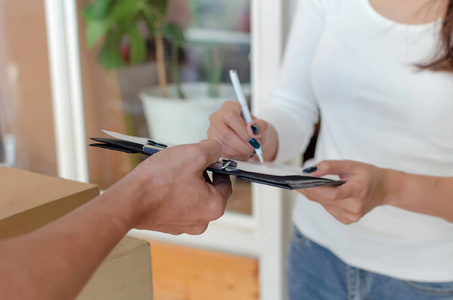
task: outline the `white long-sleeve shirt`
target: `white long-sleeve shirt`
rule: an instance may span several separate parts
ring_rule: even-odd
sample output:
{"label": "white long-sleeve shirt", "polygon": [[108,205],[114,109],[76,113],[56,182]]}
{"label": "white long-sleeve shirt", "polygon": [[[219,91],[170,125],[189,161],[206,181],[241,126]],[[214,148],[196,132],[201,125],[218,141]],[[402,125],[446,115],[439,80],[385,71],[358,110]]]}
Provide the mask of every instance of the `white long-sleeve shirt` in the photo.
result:
{"label": "white long-sleeve shirt", "polygon": [[[430,61],[438,48],[440,21],[422,25],[407,25],[394,22],[377,13],[367,0],[301,0],[289,40],[278,83],[267,108],[257,115],[274,126],[278,134],[279,146],[276,161],[285,161],[303,153],[312,135],[314,124],[321,118],[321,126],[314,160],[304,164],[309,167],[320,161],[330,159],[346,159],[370,163],[380,167],[404,171],[409,173],[442,176],[453,176],[453,73],[420,70],[414,65]],[[357,223],[344,225],[331,216],[322,206],[299,195],[293,215],[296,226],[308,237],[327,248],[348,264],[378,273],[406,280],[427,281],[453,281],[453,224],[437,217],[411,212],[391,206],[379,206],[367,214]]]}

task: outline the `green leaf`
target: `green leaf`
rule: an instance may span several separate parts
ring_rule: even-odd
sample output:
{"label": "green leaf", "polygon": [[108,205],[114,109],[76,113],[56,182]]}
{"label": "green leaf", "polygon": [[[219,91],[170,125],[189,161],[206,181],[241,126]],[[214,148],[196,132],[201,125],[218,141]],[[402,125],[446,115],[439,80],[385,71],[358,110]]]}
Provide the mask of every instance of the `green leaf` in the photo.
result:
{"label": "green leaf", "polygon": [[146,58],[147,51],[146,46],[146,40],[142,34],[139,30],[134,24],[133,26],[131,26],[127,29],[127,33],[129,37],[130,43],[130,56],[131,64],[135,64],[143,62]]}
{"label": "green leaf", "polygon": [[95,20],[101,20],[105,18],[108,14],[111,6],[113,4],[115,0],[96,0],[89,4],[83,11],[83,15],[86,19]]}
{"label": "green leaf", "polygon": [[157,15],[158,19],[163,19],[165,16],[167,12],[168,6],[168,0],[146,0],[149,7],[151,7],[153,11],[154,10]]}
{"label": "green leaf", "polygon": [[[143,6],[143,0],[117,0],[111,3],[110,10],[104,19],[95,19],[91,17],[86,17],[86,40],[88,48],[92,48],[98,40],[106,35],[111,30],[116,30],[115,27],[126,27],[130,26],[130,22],[136,22],[136,18]],[[99,0],[92,3],[92,4],[99,3],[106,0]],[[94,9],[94,7],[88,10],[91,14]],[[92,6],[91,5],[87,7],[87,9]],[[107,7],[105,4],[104,8]],[[99,8],[100,4],[98,4]]]}
{"label": "green leaf", "polygon": [[145,6],[142,11],[143,18],[145,21],[148,28],[148,31],[150,36],[148,37],[153,38],[155,35],[155,28],[157,20],[157,19],[154,12],[151,10],[149,6]]}
{"label": "green leaf", "polygon": [[155,6],[156,6],[161,16],[165,16],[167,12],[168,6],[168,0],[156,0],[154,1],[153,1]]}
{"label": "green leaf", "polygon": [[86,41],[88,48],[92,48],[98,40],[104,36],[108,32],[110,25],[107,21],[100,21],[88,19],[86,21]]}
{"label": "green leaf", "polygon": [[109,22],[112,24],[116,24],[122,22],[126,19],[134,19],[140,12],[143,8],[145,4],[144,5],[144,0],[120,0],[115,3],[110,12],[108,16]]}
{"label": "green leaf", "polygon": [[102,65],[104,69],[115,69],[120,68],[125,66],[125,62],[121,54],[121,45],[124,32],[120,30],[112,30],[108,32],[108,33],[105,41],[101,49],[98,54],[97,58],[98,62]]}
{"label": "green leaf", "polygon": [[177,47],[182,48],[186,42],[182,28],[179,25],[175,23],[166,23],[158,30],[163,36],[164,37],[169,40]]}

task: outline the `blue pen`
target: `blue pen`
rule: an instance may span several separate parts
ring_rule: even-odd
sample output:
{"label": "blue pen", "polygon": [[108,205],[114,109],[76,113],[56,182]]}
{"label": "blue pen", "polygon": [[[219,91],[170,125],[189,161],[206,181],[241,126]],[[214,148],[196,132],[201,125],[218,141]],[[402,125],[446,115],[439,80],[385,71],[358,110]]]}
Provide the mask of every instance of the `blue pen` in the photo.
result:
{"label": "blue pen", "polygon": [[[248,124],[252,122],[252,118],[245,98],[242,92],[241,86],[237,74],[236,70],[230,70],[229,74],[237,97],[239,102],[241,105],[242,113],[244,117],[246,123]],[[255,152],[257,155],[261,163],[264,163],[262,150],[258,142],[256,143],[258,147],[259,148],[255,148]]]}

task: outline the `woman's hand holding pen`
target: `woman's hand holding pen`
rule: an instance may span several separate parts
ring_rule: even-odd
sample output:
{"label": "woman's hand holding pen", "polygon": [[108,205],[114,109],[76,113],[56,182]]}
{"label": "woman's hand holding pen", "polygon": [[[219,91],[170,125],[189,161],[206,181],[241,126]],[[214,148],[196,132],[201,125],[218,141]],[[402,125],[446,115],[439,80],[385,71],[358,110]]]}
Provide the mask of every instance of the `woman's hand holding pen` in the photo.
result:
{"label": "woman's hand holding pen", "polygon": [[273,127],[264,120],[257,119],[252,116],[253,121],[247,125],[241,114],[241,105],[236,101],[226,101],[220,110],[214,113],[209,117],[210,123],[210,127],[208,130],[208,138],[216,139],[222,144],[222,157],[227,157],[240,160],[248,160],[253,154],[257,141],[261,146],[265,160],[269,161],[274,159],[277,151],[277,136]]}

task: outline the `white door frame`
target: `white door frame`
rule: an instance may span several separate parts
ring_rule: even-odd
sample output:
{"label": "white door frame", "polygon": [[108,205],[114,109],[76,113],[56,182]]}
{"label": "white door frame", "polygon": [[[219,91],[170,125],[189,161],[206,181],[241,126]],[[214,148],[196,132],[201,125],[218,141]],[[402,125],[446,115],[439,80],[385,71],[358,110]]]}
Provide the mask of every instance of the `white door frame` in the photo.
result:
{"label": "white door frame", "polygon": [[[253,217],[227,212],[224,217],[212,223],[204,234],[199,236],[180,235],[175,236],[149,231],[133,230],[128,234],[137,237],[185,245],[259,258],[260,299],[267,300],[284,299],[284,262],[290,202],[284,191],[276,188],[252,184],[252,195]],[[59,176],[80,181],[88,181],[87,148],[85,131],[78,34],[76,0],[46,0],[46,7],[50,65]],[[272,1],[252,0],[252,81],[254,109],[258,110],[264,106],[277,76],[287,32],[288,1]]]}
{"label": "white door frame", "polygon": [[[285,268],[286,248],[288,236],[288,220],[290,220],[290,201],[289,196],[284,190],[255,185],[253,191],[253,199],[255,204],[260,204],[254,207],[259,219],[258,224],[259,248],[260,252],[259,259],[260,293],[262,299],[285,299]],[[289,14],[288,1],[272,1],[252,0],[252,7],[252,76],[253,88],[252,93],[254,101],[254,110],[258,111],[265,106],[271,91],[275,84],[283,55],[284,47],[288,30],[288,18]]]}
{"label": "white door frame", "polygon": [[87,148],[84,119],[82,83],[81,79],[77,15],[76,0],[45,0],[47,34],[51,82],[54,125],[56,145],[58,175],[63,178],[88,182]]}

